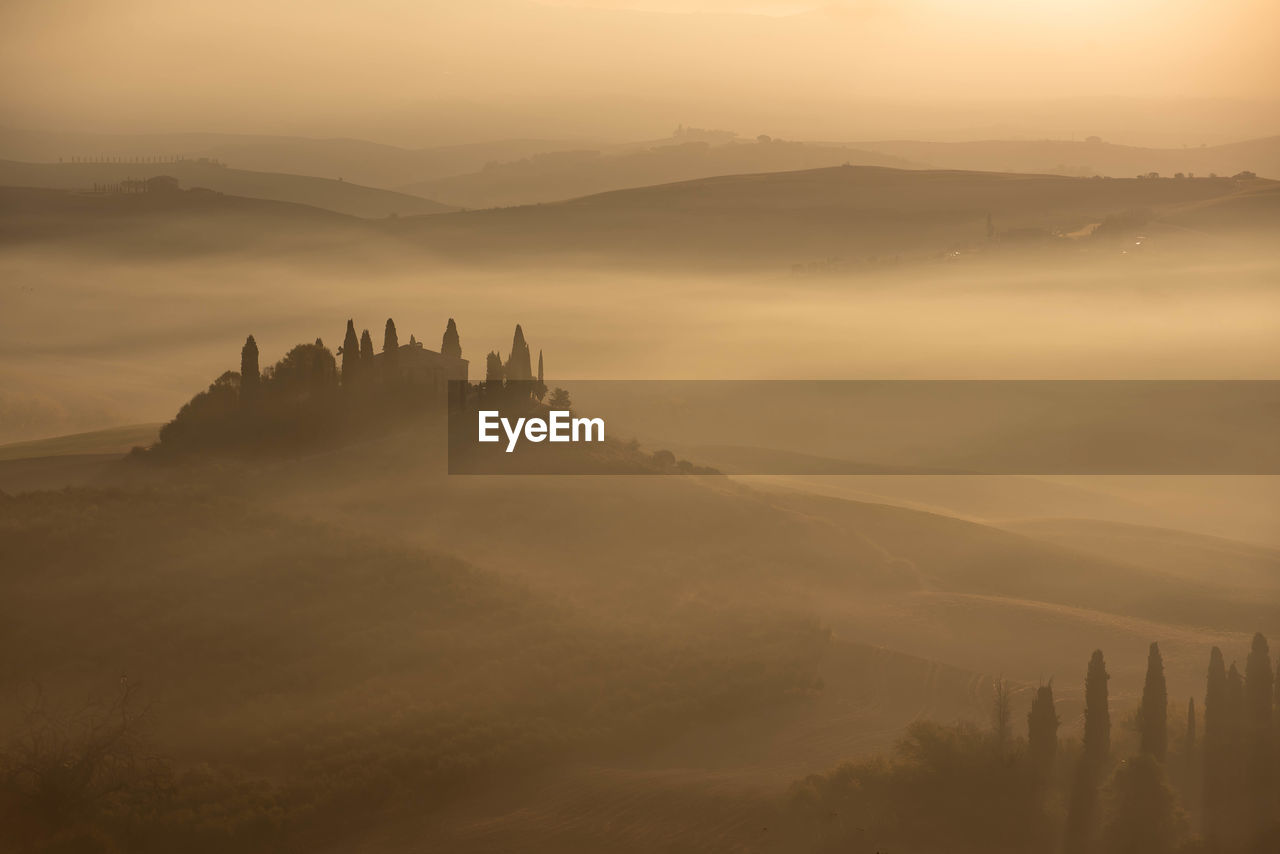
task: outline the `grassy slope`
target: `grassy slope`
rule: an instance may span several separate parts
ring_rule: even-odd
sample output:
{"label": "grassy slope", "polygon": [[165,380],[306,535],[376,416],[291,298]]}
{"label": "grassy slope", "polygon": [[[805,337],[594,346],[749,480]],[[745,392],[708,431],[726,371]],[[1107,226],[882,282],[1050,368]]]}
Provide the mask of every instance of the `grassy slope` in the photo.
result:
{"label": "grassy slope", "polygon": [[[885,746],[914,717],[981,717],[991,682],[963,668],[1028,680],[1056,675],[1066,733],[1078,726],[1081,666],[1095,645],[1107,650],[1117,714],[1128,708],[1139,689],[1147,642],[1161,640],[1173,698],[1198,690],[1208,643],[1238,655],[1253,628],[1276,631],[1277,615],[1239,595],[1250,590],[1143,564],[1104,544],[1052,543],[930,513],[809,496],[760,494],[716,478],[445,478],[437,475],[417,435],[370,442],[303,461],[211,473],[246,499],[214,500],[181,493],[70,493],[9,500],[0,533],[6,625],[16,640],[4,662],[8,697],[33,673],[59,686],[90,684],[123,672],[158,689],[165,745],[185,757],[242,755],[245,767],[288,769],[317,749],[376,781],[383,750],[445,750],[435,737],[406,742],[409,732],[429,730],[518,763],[546,733],[507,728],[491,711],[499,708],[580,734],[624,720],[628,750],[573,752],[571,763],[535,761],[543,777],[489,788],[443,813],[390,806],[365,844],[393,852],[430,839],[451,850],[494,850],[538,839],[544,850],[601,844],[615,850],[748,845],[770,793],[804,771]],[[765,698],[815,666],[826,686],[812,702],[778,706]],[[793,615],[818,612],[838,639],[816,659]],[[736,711],[732,719],[698,718],[698,702],[717,709],[717,691]],[[1240,553],[1224,547],[1205,557],[1206,565],[1237,561]],[[745,685],[774,685],[762,694],[744,693],[734,673],[752,674]],[[580,717],[582,692],[605,718]],[[1250,551],[1236,570],[1249,573],[1258,556]],[[674,727],[656,710],[676,708]],[[663,672],[676,659],[693,669]]]}
{"label": "grassy slope", "polygon": [[[938,515],[872,504],[798,496],[766,496],[723,481],[674,478],[431,478],[394,439],[335,456],[296,481],[291,466],[272,473],[298,512],[464,554],[477,564],[625,624],[684,618],[707,606],[724,613],[749,613],[761,607],[819,613],[838,639],[821,672],[827,687],[816,705],[791,715],[750,715],[718,740],[708,732],[654,755],[648,764],[588,764],[500,809],[489,803],[463,822],[434,830],[444,846],[495,850],[523,839],[549,840],[544,849],[604,841],[622,851],[663,845],[667,832],[719,848],[751,839],[751,800],[807,763],[827,766],[827,757],[856,754],[890,742],[901,723],[919,716],[980,719],[989,701],[989,680],[970,673],[1002,674],[1029,684],[1054,676],[1065,734],[1079,731],[1083,663],[1097,646],[1107,652],[1116,715],[1127,715],[1140,690],[1147,644],[1157,639],[1164,650],[1171,698],[1199,694],[1209,645],[1219,644],[1231,658],[1243,654],[1252,630],[1280,631],[1280,613],[1246,589],[1180,577],[1138,564]],[[884,648],[886,658],[875,666],[865,656],[866,645]],[[725,802],[746,798],[745,810],[725,815]],[[674,803],[697,804],[698,820]],[[420,825],[409,823],[398,831],[411,839]],[[387,848],[395,850],[396,832],[388,831]]]}
{"label": "grassy slope", "polygon": [[365,218],[380,218],[394,214],[406,216],[438,213],[449,210],[448,206],[419,197],[364,186],[334,179],[282,173],[254,172],[193,162],[152,164],[116,163],[96,164],[0,162],[0,185],[71,190],[90,190],[96,184],[113,184],[128,179],[167,175],[177,178],[184,189],[200,187],[235,196],[295,203]]}
{"label": "grassy slope", "polygon": [[0,461],[85,454],[124,454],[136,446],[149,446],[158,436],[159,424],[138,424],[35,440],[0,445]]}
{"label": "grassy slope", "polygon": [[156,440],[160,424],[144,424],[120,427],[37,440],[0,445],[0,491],[11,493],[79,486],[108,479],[122,455],[136,446],[147,446]]}
{"label": "grassy slope", "polygon": [[1177,578],[1189,580],[1211,577],[1221,586],[1250,592],[1263,600],[1280,597],[1280,550],[1231,540],[1148,526],[1132,525],[1089,519],[1043,519],[1014,523],[1006,527],[1026,535],[1090,554],[1105,556]]}
{"label": "grassy slope", "polygon": [[[1184,641],[1196,660],[1171,675],[1171,684],[1186,690],[1201,674],[1207,642],[1235,643],[1256,629],[1280,631],[1280,609],[1250,589],[1225,586],[1210,578],[1177,577],[1117,558],[1107,558],[956,518],[897,507],[796,494],[770,494],[743,489],[729,481],[662,478],[431,478],[414,464],[403,445],[390,441],[361,448],[359,465],[349,454],[325,474],[306,473],[287,494],[300,510],[457,553],[499,572],[516,572],[521,580],[619,614],[621,620],[646,611],[676,612],[687,602],[713,601],[745,609],[765,602],[821,614],[844,636],[969,669],[1033,680],[1044,673],[1073,673],[1104,635],[1139,650],[1163,631]],[[1053,631],[1039,632],[1028,614],[1053,613]],[[490,519],[502,519],[504,537],[486,537]],[[378,477],[376,495],[367,483]]]}

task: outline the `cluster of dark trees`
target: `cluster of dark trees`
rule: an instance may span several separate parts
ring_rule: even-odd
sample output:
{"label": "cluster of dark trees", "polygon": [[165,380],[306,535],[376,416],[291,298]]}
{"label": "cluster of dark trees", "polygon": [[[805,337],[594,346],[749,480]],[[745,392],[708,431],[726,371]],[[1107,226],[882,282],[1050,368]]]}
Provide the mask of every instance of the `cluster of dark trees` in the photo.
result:
{"label": "cluster of dark trees", "polygon": [[818,850],[921,850],[1149,854],[1202,851],[1245,854],[1280,851],[1280,668],[1273,669],[1267,639],[1256,634],[1242,674],[1215,646],[1211,652],[1203,707],[1188,699],[1185,718],[1172,720],[1159,645],[1151,643],[1141,704],[1114,740],[1104,653],[1095,650],[1087,667],[1083,739],[1060,741],[1052,682],[1037,687],[1030,706],[1025,740],[1014,736],[1011,691],[1006,682],[997,682],[991,728],[986,732],[966,723],[950,727],[927,721],[913,723],[891,757],[844,764],[828,774],[812,776],[794,786],[791,807],[800,824],[796,832]]}
{"label": "cluster of dark trees", "polygon": [[[393,423],[379,415],[424,410],[436,400],[427,394],[410,393],[411,377],[400,365],[401,351],[394,319],[386,320],[382,352],[377,354],[368,328],[357,338],[353,320],[348,320],[344,341],[335,356],[318,337],[314,343],[299,344],[273,365],[261,370],[259,348],[252,334],[243,343],[240,371],[227,371],[180,409],[176,417],[161,429],[158,443],[147,453],[161,455],[197,450],[269,450],[283,447],[302,448]],[[455,321],[450,318],[443,336],[441,355],[461,359],[461,346]]]}
{"label": "cluster of dark trees", "polygon": [[[1142,701],[1135,720],[1140,739],[1137,754],[1117,764],[1112,763],[1108,679],[1102,652],[1095,650],[1087,671],[1084,737],[1074,772],[1064,837],[1066,853],[1096,851],[1101,837],[1112,851],[1173,851],[1188,842],[1186,807],[1200,815],[1200,846],[1209,851],[1280,851],[1280,671],[1273,672],[1268,642],[1260,632],[1254,637],[1243,676],[1233,661],[1229,669],[1218,646],[1210,654],[1202,727],[1198,731],[1195,699],[1189,697],[1178,767],[1170,768],[1169,703],[1159,645],[1151,643]],[[1114,802],[1110,821],[1103,826],[1098,819],[1098,788],[1110,771]]]}
{"label": "cluster of dark trees", "polygon": [[517,324],[508,358],[504,361],[498,351],[490,351],[486,356],[486,370],[484,388],[491,392],[504,387],[509,387],[526,392],[532,397],[540,401],[544,399],[548,391],[544,381],[544,365],[543,354],[540,349],[538,358],[536,376],[532,368],[531,353],[521,326]]}

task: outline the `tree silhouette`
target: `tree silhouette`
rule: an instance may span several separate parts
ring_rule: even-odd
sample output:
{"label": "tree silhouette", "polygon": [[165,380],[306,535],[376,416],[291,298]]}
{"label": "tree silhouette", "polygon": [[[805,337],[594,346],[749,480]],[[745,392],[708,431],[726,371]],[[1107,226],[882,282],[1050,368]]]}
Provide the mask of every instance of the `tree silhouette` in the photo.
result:
{"label": "tree silhouette", "polygon": [[1039,687],[1032,701],[1030,710],[1027,716],[1029,753],[1035,780],[1042,783],[1050,778],[1057,749],[1057,734],[1060,722],[1056,712],[1052,686],[1052,680],[1047,684]]}
{"label": "tree silhouette", "polygon": [[1003,750],[1008,744],[1012,735],[1012,712],[1011,691],[1007,680],[1000,678],[995,684],[995,692],[992,708],[992,726],[997,745]]}
{"label": "tree silhouette", "polygon": [[1086,758],[1100,768],[1109,756],[1110,750],[1110,723],[1108,689],[1109,675],[1106,670],[1102,650],[1095,650],[1089,663],[1086,677],[1085,720],[1083,743],[1083,753]]}
{"label": "tree silhouette", "polygon": [[508,381],[527,381],[533,379],[530,350],[526,342],[521,326],[517,324],[514,331],[511,351],[505,365],[505,376]]}
{"label": "tree silhouette", "polygon": [[314,344],[300,344],[291,349],[283,358],[269,369],[264,389],[273,400],[282,401],[287,400],[296,402],[304,398],[324,395],[336,385],[336,364],[332,355],[318,339]]}
{"label": "tree silhouette", "polygon": [[1097,811],[1098,787],[1110,750],[1110,722],[1108,692],[1108,676],[1102,651],[1095,649],[1088,666],[1085,691],[1085,719],[1082,749],[1076,770],[1069,802],[1064,839],[1064,850],[1069,854],[1094,850],[1097,831]]}
{"label": "tree silhouette", "polygon": [[370,375],[374,364],[374,348],[371,336],[368,329],[364,329],[361,335],[359,347],[360,365],[360,372],[363,377]]}
{"label": "tree silhouette", "polygon": [[1280,793],[1274,790],[1274,764],[1277,757],[1273,754],[1272,711],[1273,678],[1268,642],[1261,633],[1255,633],[1246,663],[1244,689],[1244,737],[1248,760],[1246,769],[1249,812],[1250,838],[1259,840],[1266,825],[1280,815],[1280,803],[1275,803]]}
{"label": "tree silhouette", "polygon": [[243,346],[241,356],[241,373],[240,390],[242,399],[247,401],[255,397],[258,390],[260,377],[259,366],[259,352],[253,335],[249,335]]}
{"label": "tree silhouette", "polygon": [[443,336],[441,348],[441,354],[447,357],[460,359],[462,353],[459,336],[455,322],[453,318],[449,318]]}
{"label": "tree silhouette", "polygon": [[357,381],[357,375],[359,371],[360,345],[354,327],[353,319],[349,319],[342,347],[339,351],[342,357],[342,381],[344,385],[354,385]]}
{"label": "tree silhouette", "polygon": [[1226,781],[1229,734],[1227,687],[1227,674],[1221,650],[1216,646],[1211,649],[1204,708],[1203,810],[1205,836],[1212,843],[1216,841],[1222,832],[1223,816],[1223,797]]}
{"label": "tree silhouette", "polygon": [[[1273,677],[1268,643],[1264,635],[1256,633],[1246,662],[1245,683],[1245,695],[1246,711],[1251,729],[1257,738],[1268,738],[1272,720],[1272,711]],[[1255,746],[1261,748],[1265,746],[1260,744]]]}
{"label": "tree silhouette", "polygon": [[397,332],[393,319],[388,318],[385,326],[384,335],[382,371],[387,382],[394,383],[399,379],[399,346]]}
{"label": "tree silhouette", "polygon": [[1185,834],[1185,820],[1177,806],[1175,795],[1164,779],[1162,767],[1153,755],[1145,754],[1126,761],[1117,769],[1113,787],[1114,802],[1106,830],[1105,850],[1111,854],[1168,854],[1176,849]]}
{"label": "tree silhouette", "polygon": [[486,357],[486,384],[491,388],[500,387],[503,381],[504,374],[503,365],[500,355],[496,352],[490,351]]}
{"label": "tree silhouette", "polygon": [[542,349],[540,349],[538,358],[537,379],[534,389],[534,395],[540,402],[546,397],[547,389],[544,378],[544,366]]}
{"label": "tree silhouette", "polygon": [[1141,744],[1141,753],[1152,757],[1158,762],[1162,762],[1166,759],[1168,742],[1167,725],[1167,691],[1162,658],[1157,643],[1150,644],[1146,677],[1140,710]]}

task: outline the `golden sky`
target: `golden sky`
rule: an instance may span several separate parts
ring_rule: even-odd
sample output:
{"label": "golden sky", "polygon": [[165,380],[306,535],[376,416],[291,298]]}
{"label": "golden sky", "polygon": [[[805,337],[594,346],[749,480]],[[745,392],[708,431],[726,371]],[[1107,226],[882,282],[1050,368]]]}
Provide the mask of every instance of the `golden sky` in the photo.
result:
{"label": "golden sky", "polygon": [[[618,122],[627,110],[647,109],[676,118],[680,110],[659,111],[654,105],[698,103],[734,109],[731,115],[786,115],[806,104],[828,112],[867,101],[956,102],[1108,97],[1275,100],[1280,98],[1280,3],[1275,0],[968,0],[855,0],[822,4],[789,0],[367,0],[363,2],[251,0],[188,3],[181,0],[9,0],[0,6],[0,123],[31,127],[247,131],[310,127],[359,135],[362,120],[429,104],[466,102],[528,112],[570,110],[566,103],[616,104]],[[580,115],[565,132],[590,131],[591,116]]]}

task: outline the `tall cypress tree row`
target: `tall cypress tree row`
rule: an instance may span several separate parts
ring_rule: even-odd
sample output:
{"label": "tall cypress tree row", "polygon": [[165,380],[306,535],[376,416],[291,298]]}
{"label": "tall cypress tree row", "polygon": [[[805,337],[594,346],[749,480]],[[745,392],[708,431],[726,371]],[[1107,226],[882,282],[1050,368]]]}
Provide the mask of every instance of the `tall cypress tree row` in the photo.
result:
{"label": "tall cypress tree row", "polygon": [[349,319],[341,351],[342,359],[342,382],[344,386],[353,385],[358,381],[360,354],[359,349],[360,345],[354,327],[353,319]]}
{"label": "tall cypress tree row", "polygon": [[1141,731],[1141,753],[1150,756],[1162,763],[1166,759],[1168,742],[1167,731],[1167,691],[1162,659],[1157,642],[1150,645],[1146,677],[1142,698],[1140,717]]}

